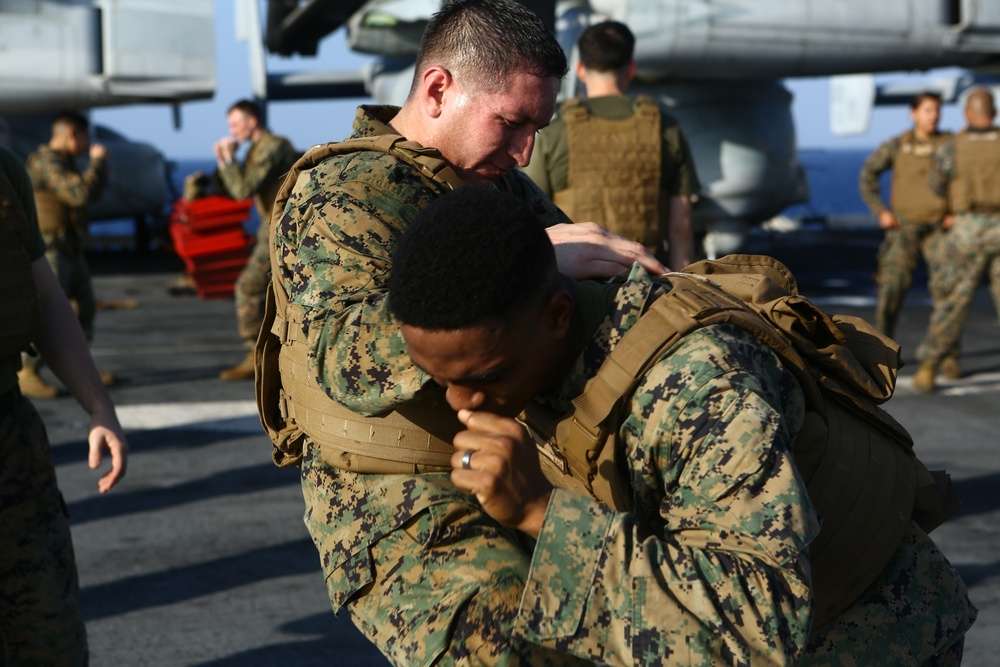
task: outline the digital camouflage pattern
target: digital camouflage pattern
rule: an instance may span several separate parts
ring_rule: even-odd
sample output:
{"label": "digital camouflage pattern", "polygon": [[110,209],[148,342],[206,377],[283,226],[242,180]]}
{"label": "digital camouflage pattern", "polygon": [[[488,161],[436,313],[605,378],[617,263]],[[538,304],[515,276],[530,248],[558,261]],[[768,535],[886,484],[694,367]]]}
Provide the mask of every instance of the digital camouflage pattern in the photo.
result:
{"label": "digital camouflage pattern", "polygon": [[88,664],[87,640],[80,607],[77,574],[65,503],[57,487],[53,460],[43,422],[28,400],[21,396],[11,410],[0,413],[0,664],[11,667],[80,667]]}
{"label": "digital camouflage pattern", "polygon": [[[917,350],[917,357],[921,362],[936,365],[960,344],[962,331],[973,299],[984,274],[988,272],[990,287],[995,306],[1000,316],[1000,211],[994,212],[960,212],[955,217],[952,228],[947,235],[941,251],[950,261],[946,263],[948,272],[942,280],[947,291],[941,301],[935,303],[926,337]],[[930,176],[930,189],[940,194],[947,193],[952,180],[956,177],[956,146],[953,138],[942,144],[935,153]]]}
{"label": "digital camouflage pattern", "polygon": [[[318,549],[333,609],[344,609],[353,621],[396,665],[422,665],[440,656],[443,664],[466,663],[493,665],[575,665],[577,660],[511,641],[510,632],[528,567],[528,555],[518,536],[488,517],[469,495],[453,487],[447,474],[379,475],[344,472],[324,460],[322,449],[307,441],[301,465],[306,524]],[[292,303],[303,306],[311,372],[330,397],[363,415],[377,414],[413,397],[429,379],[410,362],[401,336],[384,303],[392,252],[397,240],[422,207],[441,194],[442,186],[420,175],[413,168],[388,154],[370,151],[333,157],[300,174],[282,215],[276,221],[274,250],[279,261],[278,279]],[[522,174],[514,172],[497,184],[528,203],[546,224],[567,220]],[[394,133],[385,123],[397,113],[394,107],[359,107],[354,126],[354,137]]]}
{"label": "digital camouflage pattern", "polygon": [[[72,156],[43,144],[27,159],[26,168],[33,184],[40,227],[47,246],[46,257],[67,298],[76,302],[76,312],[87,339],[92,341],[96,311],[96,305],[89,268],[84,254],[88,220],[85,205],[98,199],[107,182],[108,167],[105,159],[93,159],[84,173],[80,173]],[[23,356],[25,364],[37,365],[37,358]]]}
{"label": "digital camouflage pattern", "polygon": [[[885,231],[884,240],[878,251],[877,292],[874,324],[878,330],[893,337],[906,294],[912,284],[912,276],[921,254],[928,268],[929,278],[928,285],[933,303],[943,298],[951,271],[948,256],[943,253],[943,240],[947,233],[939,222],[912,221],[898,211],[893,211],[900,223],[898,228]],[[883,200],[879,176],[892,168],[904,142],[932,144],[942,143],[947,135],[939,134],[929,142],[919,142],[911,131],[883,142],[866,160],[859,175],[859,189],[862,199],[876,217],[888,208]],[[931,188],[925,182],[924,187]]]}
{"label": "digital camouflage pattern", "polygon": [[934,305],[926,337],[917,349],[917,357],[921,362],[937,365],[947,356],[949,351],[960,344],[961,334],[974,298],[984,274],[988,274],[995,307],[1000,315],[1000,212],[994,214],[982,213],[969,213],[956,215],[952,228],[946,237],[943,250],[951,259],[950,265],[954,273],[949,279],[950,286],[943,299]]}
{"label": "digital camouflage pattern", "polygon": [[[590,499],[559,489],[553,493],[536,546],[516,628],[517,637],[602,663],[651,665],[920,664],[960,639],[976,617],[961,580],[931,540],[914,528],[877,583],[839,618],[810,639],[811,595],[809,585],[808,544],[820,527],[791,454],[791,444],[803,421],[804,401],[801,391],[771,350],[741,328],[714,324],[686,336],[641,378],[619,432],[635,502],[633,513],[618,513]],[[660,289],[637,267],[558,393],[540,399],[556,410],[564,410]],[[857,662],[828,659],[832,651]]]}
{"label": "digital camouflage pattern", "polygon": [[285,176],[300,154],[288,140],[262,129],[260,136],[250,147],[243,164],[234,162],[217,172],[217,180],[230,197],[240,200],[255,196],[260,222],[255,245],[247,262],[236,281],[234,292],[238,332],[246,347],[252,348],[258,334],[263,317],[266,290],[269,283],[270,264],[269,255],[269,228],[275,196]]}
{"label": "digital camouflage pattern", "polygon": [[[382,413],[394,405],[410,399],[429,379],[409,360],[402,337],[384,304],[394,243],[419,211],[440,194],[442,186],[423,176],[408,165],[385,153],[369,152],[334,157],[301,174],[277,223],[275,246],[281,268],[280,280],[291,302],[304,308],[303,332],[311,349],[310,369],[319,384],[333,399],[358,413],[368,415]],[[496,186],[526,202],[545,225],[569,221],[520,171],[508,173]],[[353,136],[372,136],[393,133],[386,124],[398,109],[386,106],[361,106],[356,116]]]}

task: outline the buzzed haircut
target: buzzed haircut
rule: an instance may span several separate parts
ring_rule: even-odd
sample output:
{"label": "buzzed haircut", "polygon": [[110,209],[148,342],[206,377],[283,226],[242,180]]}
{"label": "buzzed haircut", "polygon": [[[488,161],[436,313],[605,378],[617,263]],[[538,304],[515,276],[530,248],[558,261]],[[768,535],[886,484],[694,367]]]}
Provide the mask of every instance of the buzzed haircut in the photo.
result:
{"label": "buzzed haircut", "polygon": [[973,113],[989,116],[995,115],[995,104],[993,94],[990,89],[983,87],[978,87],[969,93],[966,102],[966,110]]}
{"label": "buzzed haircut", "polygon": [[915,110],[924,102],[929,100],[934,101],[940,106],[942,102],[942,98],[939,93],[931,91],[926,91],[917,94],[911,101],[910,106],[911,110]]}
{"label": "buzzed haircut", "polygon": [[243,99],[232,104],[227,111],[227,115],[233,111],[240,111],[260,121],[261,117],[261,111],[259,106],[251,100]]}
{"label": "buzzed haircut", "polygon": [[475,89],[493,92],[507,92],[512,74],[526,72],[542,78],[562,78],[568,71],[566,57],[554,36],[531,10],[512,0],[456,0],[445,4],[430,20],[421,39],[410,95],[417,90],[421,74],[434,64],[443,66],[465,85]]}
{"label": "buzzed haircut", "polygon": [[71,127],[81,132],[86,133],[89,129],[90,124],[87,118],[78,112],[71,110],[64,110],[57,113],[53,118],[51,127],[54,135],[62,128],[66,128]]}
{"label": "buzzed haircut", "polygon": [[579,57],[581,62],[586,69],[598,72],[615,72],[623,69],[633,60],[635,43],[634,35],[625,24],[615,21],[607,21],[590,26],[584,30],[578,41]]}
{"label": "buzzed haircut", "polygon": [[393,264],[389,282],[388,309],[402,323],[429,330],[453,330],[487,322],[509,324],[559,286],[554,249],[538,217],[521,201],[493,187],[467,186],[441,196],[422,210],[401,238],[393,252]]}

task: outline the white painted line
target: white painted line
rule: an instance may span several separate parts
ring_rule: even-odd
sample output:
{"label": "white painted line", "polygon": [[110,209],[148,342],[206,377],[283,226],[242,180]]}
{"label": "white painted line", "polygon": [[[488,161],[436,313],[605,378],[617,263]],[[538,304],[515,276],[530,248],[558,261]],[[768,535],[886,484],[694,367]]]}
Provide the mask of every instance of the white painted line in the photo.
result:
{"label": "white painted line", "polygon": [[[989,372],[969,375],[957,380],[950,380],[938,377],[936,381],[936,389],[933,395],[955,397],[994,393],[1000,393],[1000,372]],[[904,376],[897,379],[897,391],[901,389],[910,394],[918,393],[913,388],[913,376]]]}
{"label": "white painted line", "polygon": [[263,429],[259,422],[256,402],[249,400],[237,401],[141,404],[133,405],[120,405],[115,408],[124,430],[148,430],[184,427],[199,430],[263,434]]}

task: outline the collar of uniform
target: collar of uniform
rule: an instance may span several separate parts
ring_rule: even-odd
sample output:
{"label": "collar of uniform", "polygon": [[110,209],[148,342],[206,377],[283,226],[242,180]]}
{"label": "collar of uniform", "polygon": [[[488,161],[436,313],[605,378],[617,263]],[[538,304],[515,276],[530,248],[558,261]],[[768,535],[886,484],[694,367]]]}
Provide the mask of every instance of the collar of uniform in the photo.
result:
{"label": "collar of uniform", "polygon": [[555,390],[539,397],[537,401],[559,412],[568,411],[572,406],[572,400],[582,393],[587,382],[597,371],[621,340],[623,335],[635,324],[653,301],[667,289],[666,285],[655,282],[640,264],[634,264],[629,276],[619,286],[614,298],[609,304],[602,320],[570,370]]}
{"label": "collar of uniform", "polygon": [[397,106],[389,105],[362,105],[357,108],[353,125],[352,137],[369,137],[387,134],[396,134],[388,125],[401,109]]}

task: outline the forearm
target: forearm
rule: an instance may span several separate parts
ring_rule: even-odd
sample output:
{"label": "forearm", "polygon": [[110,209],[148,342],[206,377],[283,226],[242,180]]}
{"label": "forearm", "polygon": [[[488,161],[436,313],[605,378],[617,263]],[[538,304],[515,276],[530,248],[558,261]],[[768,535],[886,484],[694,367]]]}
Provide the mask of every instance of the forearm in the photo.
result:
{"label": "forearm", "polygon": [[667,215],[667,238],[669,246],[668,266],[673,270],[679,271],[694,261],[694,242],[691,221],[691,204],[689,196],[675,196],[670,198]]}
{"label": "forearm", "polygon": [[45,259],[41,258],[32,264],[33,272],[38,291],[41,310],[41,322],[35,344],[45,361],[64,384],[87,413],[110,425],[117,425],[114,409],[107,391],[101,381],[77,318],[60,288]]}

